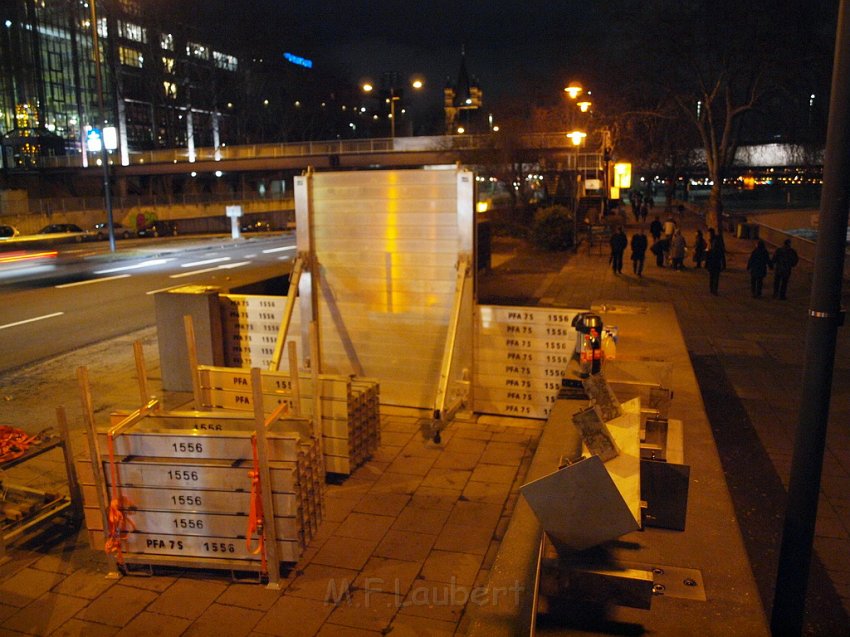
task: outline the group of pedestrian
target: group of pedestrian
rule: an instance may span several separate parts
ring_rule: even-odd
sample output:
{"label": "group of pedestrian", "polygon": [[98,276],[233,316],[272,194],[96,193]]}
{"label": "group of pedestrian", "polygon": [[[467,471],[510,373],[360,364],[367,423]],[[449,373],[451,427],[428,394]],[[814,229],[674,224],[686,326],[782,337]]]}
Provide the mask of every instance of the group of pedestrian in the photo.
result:
{"label": "group of pedestrian", "polygon": [[786,300],[787,288],[792,269],[797,265],[799,258],[796,252],[791,245],[791,239],[786,239],[781,246],[777,248],[772,256],[767,249],[764,240],[759,240],[750,255],[747,265],[747,269],[750,275],[752,298],[759,298],[762,294],[764,279],[767,275],[769,269],[774,269],[773,298],[782,300]]}
{"label": "group of pedestrian", "polygon": [[[649,239],[641,226],[629,240],[621,225],[617,227],[610,240],[611,252],[609,262],[615,274],[622,274],[624,254],[627,247],[631,247],[632,268],[635,275],[642,277],[646,255],[648,248],[656,257],[656,264],[663,268],[668,259],[673,270],[684,270],[688,246],[685,237],[672,215],[663,224],[658,215],[649,225],[649,232],[653,242],[650,248]],[[792,268],[798,264],[798,256],[788,239],[771,256],[763,240],[759,240],[748,261],[747,268],[751,278],[751,292],[754,299],[762,296],[763,282],[769,269],[775,270],[773,298],[786,299],[787,288]],[[693,245],[693,258],[696,268],[705,268],[709,275],[709,290],[712,295],[718,295],[720,274],[727,266],[725,244],[721,234],[709,227],[707,240],[701,230],[697,230]]]}
{"label": "group of pedestrian", "polygon": [[653,208],[654,202],[651,193],[644,194],[637,191],[631,191],[629,194],[629,199],[635,221],[639,223],[641,222],[645,222],[650,210]]}

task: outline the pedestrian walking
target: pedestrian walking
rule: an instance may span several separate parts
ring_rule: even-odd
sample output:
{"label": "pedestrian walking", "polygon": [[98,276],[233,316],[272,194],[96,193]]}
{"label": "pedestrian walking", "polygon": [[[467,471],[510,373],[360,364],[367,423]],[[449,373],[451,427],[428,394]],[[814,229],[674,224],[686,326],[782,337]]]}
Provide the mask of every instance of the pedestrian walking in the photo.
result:
{"label": "pedestrian walking", "polygon": [[654,219],[650,224],[649,229],[650,234],[652,237],[654,242],[656,242],[660,239],[662,232],[663,228],[662,224],[658,215],[656,215]]}
{"label": "pedestrian walking", "polygon": [[672,238],[678,224],[677,224],[672,215],[669,215],[665,221],[663,225],[663,234],[668,240]]}
{"label": "pedestrian walking", "polygon": [[685,238],[681,231],[677,228],[674,232],[671,240],[670,251],[671,262],[673,270],[684,270],[684,263],[687,247]]}
{"label": "pedestrian walking", "polygon": [[642,277],[642,273],[645,260],[645,255],[648,245],[648,240],[642,228],[631,237],[631,259],[633,263],[633,271],[638,277]]}
{"label": "pedestrian walking", "polygon": [[751,293],[753,298],[760,298],[762,294],[763,284],[764,279],[767,275],[768,269],[773,267],[770,254],[767,249],[763,240],[759,240],[756,246],[751,253],[747,265],[747,269],[750,274],[751,288]]}
{"label": "pedestrian walking", "polygon": [[640,221],[645,222],[649,212],[649,206],[645,200],[640,207]]}
{"label": "pedestrian walking", "polygon": [[725,253],[724,244],[713,228],[709,228],[708,249],[706,253],[705,266],[709,274],[709,285],[710,293],[717,296],[719,292],[719,280],[721,271],[725,268]]}
{"label": "pedestrian walking", "polygon": [[650,249],[656,258],[656,265],[663,268],[665,263],[666,256],[669,250],[670,241],[665,238],[660,238],[656,241],[655,241]]}
{"label": "pedestrian walking", "polygon": [[786,299],[787,288],[792,269],[798,264],[799,260],[797,252],[791,246],[791,239],[786,239],[780,247],[775,250],[772,261],[774,272],[773,298]]}
{"label": "pedestrian walking", "polygon": [[697,230],[694,242],[694,253],[693,258],[697,268],[701,268],[705,257],[707,245],[706,241],[701,230]]}
{"label": "pedestrian walking", "polygon": [[623,265],[623,255],[625,250],[628,245],[628,240],[621,226],[618,226],[617,229],[610,239],[611,253],[610,260],[614,274],[621,274]]}

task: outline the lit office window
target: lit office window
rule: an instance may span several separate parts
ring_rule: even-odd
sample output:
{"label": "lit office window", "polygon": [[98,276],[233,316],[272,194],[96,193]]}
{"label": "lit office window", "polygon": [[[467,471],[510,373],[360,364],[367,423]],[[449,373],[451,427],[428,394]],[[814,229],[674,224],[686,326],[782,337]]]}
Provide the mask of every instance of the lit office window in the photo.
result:
{"label": "lit office window", "polygon": [[131,23],[118,20],[118,28],[119,36],[134,41],[144,43],[147,41],[147,30],[141,26]]}
{"label": "lit office window", "polygon": [[238,62],[236,57],[231,55],[226,54],[215,51],[213,51],[213,57],[216,67],[230,71],[236,71]]}
{"label": "lit office window", "polygon": [[163,84],[164,94],[166,98],[173,99],[177,99],[177,87],[176,83],[169,81],[164,81]]}
{"label": "lit office window", "polygon": [[162,63],[163,71],[168,74],[174,74],[175,60],[172,58],[166,57],[162,57]]}
{"label": "lit office window", "polygon": [[174,39],[172,34],[162,33],[160,36],[160,45],[162,49],[173,51],[174,49]]}
{"label": "lit office window", "polygon": [[199,44],[191,42],[187,42],[186,51],[188,56],[206,60],[210,60],[210,51],[206,46]]}
{"label": "lit office window", "polygon": [[122,65],[138,68],[142,68],[143,64],[143,56],[140,51],[127,47],[119,46],[119,58]]}

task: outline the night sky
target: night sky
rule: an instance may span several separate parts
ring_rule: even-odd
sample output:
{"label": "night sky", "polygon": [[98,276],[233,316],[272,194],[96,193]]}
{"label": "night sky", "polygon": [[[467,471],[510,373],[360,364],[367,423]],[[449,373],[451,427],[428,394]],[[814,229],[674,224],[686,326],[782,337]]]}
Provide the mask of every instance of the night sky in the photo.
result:
{"label": "night sky", "polygon": [[493,102],[508,94],[559,90],[586,61],[575,53],[575,42],[571,34],[594,23],[594,3],[571,0],[526,0],[522,2],[498,0],[293,0],[243,0],[237,3],[212,0],[203,5],[217,34],[234,42],[250,42],[268,53],[288,51],[313,60],[315,66],[357,83],[363,77],[379,78],[383,72],[396,71],[403,77],[421,72],[435,96],[449,77],[456,78],[462,47],[465,51],[469,73],[478,78],[486,101]]}

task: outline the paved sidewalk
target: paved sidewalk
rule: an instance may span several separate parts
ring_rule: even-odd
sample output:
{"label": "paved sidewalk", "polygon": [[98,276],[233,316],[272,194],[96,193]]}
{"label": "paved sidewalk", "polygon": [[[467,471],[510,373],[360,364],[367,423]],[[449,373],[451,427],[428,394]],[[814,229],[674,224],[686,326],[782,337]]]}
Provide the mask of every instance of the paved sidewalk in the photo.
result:
{"label": "paved sidewalk", "polygon": [[[350,477],[328,487],[324,520],[300,561],[285,575],[282,591],[270,591],[255,581],[235,582],[227,571],[157,569],[153,575],[143,572],[116,580],[106,579],[106,563],[102,552],[90,550],[84,529],[68,538],[60,527],[10,551],[11,560],[0,566],[0,635],[316,635],[377,636],[391,630],[393,635],[451,635],[465,630],[464,611],[473,589],[485,582],[543,427],[539,421],[492,417],[456,420],[443,432],[440,446],[421,434],[428,414],[413,410],[382,407],[382,445],[369,462]],[[4,377],[0,419],[35,431],[54,422],[53,408],[64,403],[72,426],[72,446],[79,452],[85,444],[75,373],[77,365],[89,366],[96,417],[102,425],[111,410],[135,406],[132,342],[140,339],[149,355],[155,347],[155,331],[151,329],[77,352]],[[44,490],[63,489],[63,464],[49,453],[9,472],[9,479]],[[190,401],[190,394],[167,393],[162,396],[167,409]],[[154,391],[159,385],[159,369],[148,370]]]}
{"label": "paved sidewalk", "polygon": [[[483,290],[504,300],[539,300],[541,304],[562,307],[582,307],[603,303],[669,302],[674,306],[702,394],[751,563],[768,617],[772,602],[785,497],[798,414],[803,351],[812,273],[811,264],[802,261],[792,274],[787,301],[772,300],[772,274],[765,280],[766,297],[752,299],[746,262],[756,242],[724,234],[729,268],[721,274],[718,297],[709,294],[707,272],[695,268],[689,253],[685,272],[657,267],[650,253],[641,279],[632,274],[629,248],[626,252],[623,275],[615,275],[608,263],[608,246],[582,246],[576,255],[527,253],[508,241],[502,243],[498,269],[519,275],[486,277]],[[850,607],[850,446],[850,338],[847,325],[839,331],[832,392],[831,412],[825,456],[807,611],[807,634],[827,635],[848,634]],[[681,222],[687,241],[692,246],[696,229],[703,226],[701,217],[688,213]],[[536,260],[548,260],[557,273],[528,278]],[[844,282],[843,307],[850,301],[850,283]],[[625,227],[629,239],[638,226],[630,220]],[[648,220],[658,214],[664,221],[664,210],[657,207]],[[525,277],[524,285],[511,285]],[[647,329],[666,329],[662,324]]]}
{"label": "paved sidewalk", "polygon": [[[233,582],[226,574],[172,571],[107,581],[103,554],[89,550],[84,532],[72,537],[46,534],[38,543],[15,547],[9,562],[0,566],[0,635],[347,635],[449,635],[465,633],[464,604],[471,589],[485,581],[540,434],[539,422],[490,418],[452,425],[439,449],[420,435],[420,414],[405,410],[383,410],[383,444],[373,459],[346,481],[329,487],[325,520],[300,563],[286,577],[283,591],[269,591],[255,583]],[[777,542],[799,400],[800,360],[810,285],[810,271],[804,263],[793,272],[788,302],[750,298],[745,263],[753,242],[726,237],[730,268],[721,277],[719,298],[708,294],[707,273],[690,268],[681,273],[647,263],[644,278],[613,274],[607,264],[607,249],[582,247],[577,254],[533,254],[496,239],[497,267],[481,281],[482,302],[520,301],[572,308],[604,303],[668,302],[675,308],[706,406],[753,569],[765,605],[771,601]],[[136,404],[132,343],[140,338],[149,354],[155,351],[155,331],[149,328],[0,378],[0,421],[35,430],[54,424],[56,405],[66,405],[78,450],[82,448],[82,420],[74,370],[81,364],[90,368],[97,420],[104,423],[110,410]],[[808,635],[846,634],[850,594],[850,434],[846,427],[850,405],[850,338],[840,333],[816,543],[819,558],[813,566]],[[44,488],[61,484],[61,462],[47,458],[21,469],[23,481]],[[698,219],[689,216],[683,221],[689,242]],[[165,395],[166,407],[186,402],[185,395]],[[148,359],[154,392],[159,374],[156,362]]]}

